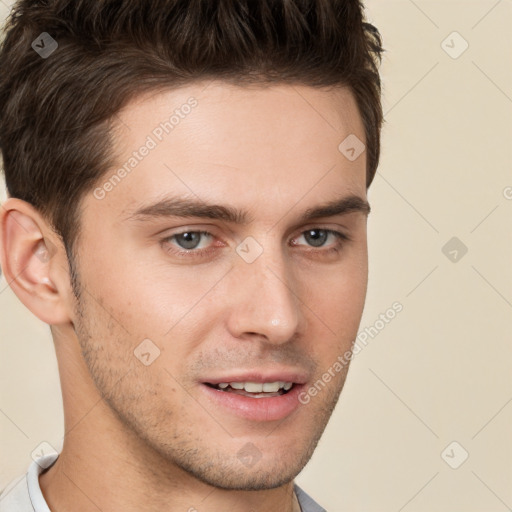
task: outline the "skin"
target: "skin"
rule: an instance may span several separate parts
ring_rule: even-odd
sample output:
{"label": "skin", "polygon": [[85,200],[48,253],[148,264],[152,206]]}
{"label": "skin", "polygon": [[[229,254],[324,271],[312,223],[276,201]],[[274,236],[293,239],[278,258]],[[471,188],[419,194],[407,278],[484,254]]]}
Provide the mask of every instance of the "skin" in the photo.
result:
{"label": "skin", "polygon": [[[337,373],[320,393],[281,421],[252,421],[210,402],[201,383],[209,376],[244,370],[268,371],[285,368],[304,374],[309,388],[352,346],[362,316],[367,286],[367,214],[361,210],[301,223],[301,213],[335,198],[354,195],[366,200],[366,154],[350,162],[337,147],[351,133],[364,142],[364,128],[351,92],[343,88],[332,90],[286,85],[239,87],[222,82],[209,82],[139,97],[119,113],[115,131],[117,166],[122,166],[158,124],[192,96],[199,103],[136,167],[100,201],[89,191],[81,202],[81,232],[75,248],[77,280],[74,294],[63,244],[44,218],[27,203],[11,197],[0,210],[2,268],[15,293],[34,314],[52,327],[62,386],[66,430],[63,449],[56,463],[40,477],[41,489],[52,511],[180,510],[237,511],[294,510],[293,480],[311,456],[341,392],[348,367]],[[129,219],[135,210],[169,194],[235,207],[249,212],[253,220],[245,225],[213,219],[169,217]],[[209,231],[194,251],[211,249],[199,256],[179,256],[175,252],[190,246],[174,234],[197,230]],[[249,264],[234,249],[250,235],[264,252]],[[158,357],[146,367],[133,352],[147,338],[161,351]],[[351,240],[343,242],[331,235],[318,247],[307,229],[343,231]],[[248,468],[237,453],[246,446],[255,446],[260,459]]]}

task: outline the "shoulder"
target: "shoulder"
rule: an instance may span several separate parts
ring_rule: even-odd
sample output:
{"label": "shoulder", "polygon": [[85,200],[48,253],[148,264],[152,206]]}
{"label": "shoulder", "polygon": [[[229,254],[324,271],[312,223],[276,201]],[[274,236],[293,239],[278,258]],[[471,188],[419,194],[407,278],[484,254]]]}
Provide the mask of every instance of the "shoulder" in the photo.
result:
{"label": "shoulder", "polygon": [[2,492],[0,495],[0,512],[35,512],[31,502],[28,488],[27,475],[25,474],[11,482]]}
{"label": "shoulder", "polygon": [[322,507],[315,501],[304,491],[296,484],[294,484],[294,489],[301,508],[302,512],[328,512]]}
{"label": "shoulder", "polygon": [[0,494],[0,512],[51,512],[42,494],[39,484],[39,476],[42,471],[52,465],[58,457],[58,453],[52,453],[38,458],[31,463],[27,472],[10,483]]}

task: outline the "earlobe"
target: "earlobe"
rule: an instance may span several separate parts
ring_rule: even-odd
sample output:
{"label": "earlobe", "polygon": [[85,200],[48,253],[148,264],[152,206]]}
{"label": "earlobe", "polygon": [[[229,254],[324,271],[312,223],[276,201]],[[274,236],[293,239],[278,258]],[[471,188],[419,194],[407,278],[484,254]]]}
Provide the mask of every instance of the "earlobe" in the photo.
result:
{"label": "earlobe", "polygon": [[43,321],[49,324],[58,324],[70,321],[68,310],[67,269],[66,264],[61,261],[63,249],[59,249],[58,237],[46,221],[32,205],[19,199],[13,198],[7,200],[0,209],[0,259],[2,270],[8,284],[25,306]]}

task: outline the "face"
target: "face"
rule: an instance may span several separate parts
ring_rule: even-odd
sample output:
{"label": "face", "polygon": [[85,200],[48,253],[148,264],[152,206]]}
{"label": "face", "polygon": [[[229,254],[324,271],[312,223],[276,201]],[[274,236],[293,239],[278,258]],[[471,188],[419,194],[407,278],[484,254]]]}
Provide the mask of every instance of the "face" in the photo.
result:
{"label": "face", "polygon": [[84,198],[81,207],[81,234],[76,246],[79,301],[73,321],[86,364],[98,389],[126,427],[173,467],[177,466],[205,482],[224,489],[260,489],[276,487],[292,480],[310,458],[340,394],[348,367],[334,365],[355,340],[363,309],[367,283],[366,197],[365,154],[349,159],[337,147],[351,134],[364,142],[364,129],[351,93],[345,89],[331,91],[288,85],[246,88],[215,82],[145,96],[128,105],[119,115],[116,142],[117,163]]}

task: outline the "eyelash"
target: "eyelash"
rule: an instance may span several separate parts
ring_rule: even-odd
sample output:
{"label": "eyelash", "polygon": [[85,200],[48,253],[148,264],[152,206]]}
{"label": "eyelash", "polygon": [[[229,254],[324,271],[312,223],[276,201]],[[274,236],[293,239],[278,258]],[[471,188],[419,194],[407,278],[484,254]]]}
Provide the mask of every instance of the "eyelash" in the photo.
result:
{"label": "eyelash", "polygon": [[[314,228],[310,228],[300,233],[300,236],[311,231],[320,231],[324,232],[328,235],[334,235],[338,241],[335,246],[324,250],[312,247],[308,252],[320,252],[326,255],[328,254],[339,253],[343,245],[343,242],[348,242],[352,239],[344,233],[332,229]],[[207,256],[211,252],[215,251],[215,248],[208,248],[206,249],[193,249],[185,250],[187,249],[179,250],[174,249],[167,251],[174,255],[194,258]],[[215,236],[211,233],[203,230],[186,230],[161,239],[161,244],[168,242],[177,237],[186,233],[191,233],[213,237]]]}

